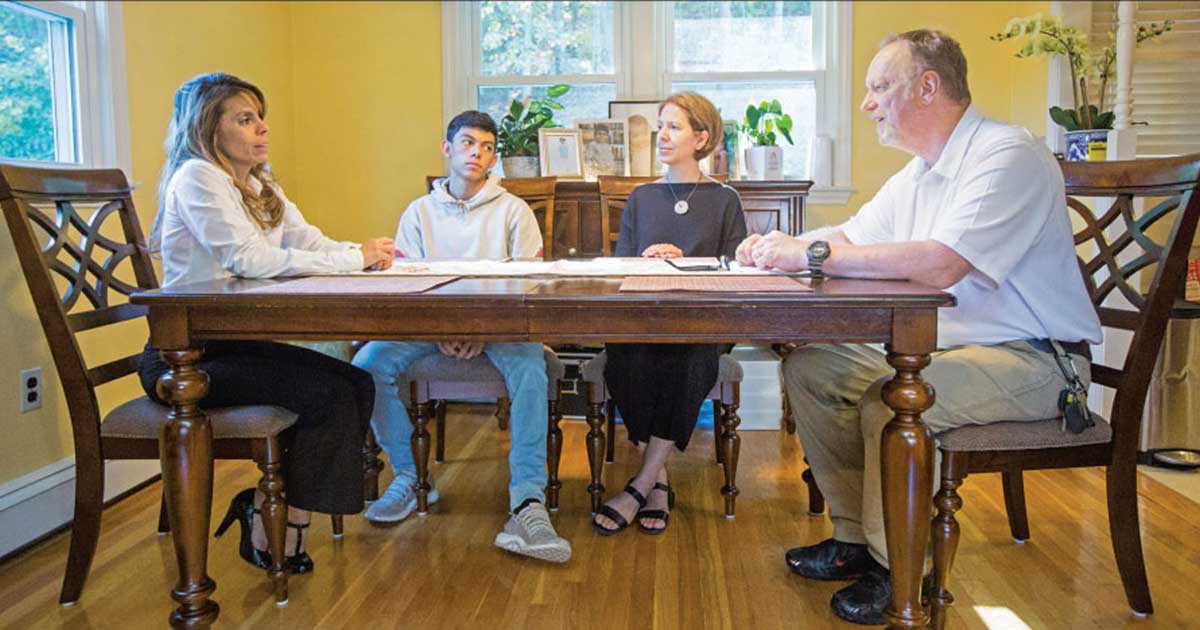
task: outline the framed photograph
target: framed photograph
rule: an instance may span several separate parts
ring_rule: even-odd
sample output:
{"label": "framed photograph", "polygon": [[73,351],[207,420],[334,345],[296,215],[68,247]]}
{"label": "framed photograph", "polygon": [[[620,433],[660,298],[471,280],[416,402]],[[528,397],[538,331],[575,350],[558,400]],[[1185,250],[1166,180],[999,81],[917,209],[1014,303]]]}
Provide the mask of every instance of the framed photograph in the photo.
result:
{"label": "framed photograph", "polygon": [[598,120],[577,120],[576,125],[580,133],[580,141],[583,148],[583,173],[586,180],[592,181],[601,175],[629,176],[629,149],[627,132],[628,124],[626,120],[606,119]]}
{"label": "framed photograph", "polygon": [[542,176],[556,176],[563,179],[578,179],[583,177],[583,167],[582,148],[580,138],[580,130],[571,128],[540,128],[539,133],[539,159]]}
{"label": "framed photograph", "polygon": [[738,120],[723,120],[723,138],[722,145],[717,147],[711,156],[711,169],[710,174],[717,175],[727,175],[729,179],[738,179]]}
{"label": "framed photograph", "polygon": [[656,169],[657,155],[655,138],[660,101],[609,101],[609,119],[626,120],[628,127],[627,131],[629,146],[630,176],[647,176],[658,173],[660,169]]}

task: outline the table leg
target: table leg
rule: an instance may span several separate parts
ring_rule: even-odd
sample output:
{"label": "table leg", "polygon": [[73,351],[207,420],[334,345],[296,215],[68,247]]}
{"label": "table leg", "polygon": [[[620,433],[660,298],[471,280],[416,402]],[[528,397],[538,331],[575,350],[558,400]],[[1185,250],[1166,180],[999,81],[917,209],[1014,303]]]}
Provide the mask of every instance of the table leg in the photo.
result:
{"label": "table leg", "polygon": [[179,578],[170,595],[181,605],[171,613],[169,621],[172,628],[209,628],[219,616],[219,605],[208,598],[216,589],[215,583],[206,573],[207,549],[213,486],[213,450],[211,425],[197,403],[208,393],[209,382],[208,375],[194,366],[203,354],[199,349],[162,350],[161,355],[171,369],[158,379],[157,395],[172,406],[160,436],[160,458],[171,533],[179,569]]}
{"label": "table leg", "polygon": [[925,628],[929,620],[920,598],[925,555],[930,539],[934,454],[932,433],[920,420],[920,414],[931,407],[934,401],[934,388],[921,380],[920,371],[930,363],[930,354],[901,354],[889,346],[887,360],[897,373],[883,388],[883,401],[897,414],[883,430],[881,448],[882,491],[884,502],[884,520],[893,591],[891,603],[885,612],[888,630]]}

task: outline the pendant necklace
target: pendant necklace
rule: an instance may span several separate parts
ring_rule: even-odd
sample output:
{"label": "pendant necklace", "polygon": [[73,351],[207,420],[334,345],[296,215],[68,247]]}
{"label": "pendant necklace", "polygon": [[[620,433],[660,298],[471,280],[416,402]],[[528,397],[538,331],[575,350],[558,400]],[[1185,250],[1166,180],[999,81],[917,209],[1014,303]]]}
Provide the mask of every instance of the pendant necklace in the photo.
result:
{"label": "pendant necklace", "polygon": [[672,195],[675,200],[674,211],[677,215],[685,215],[689,210],[689,201],[691,197],[697,189],[700,182],[699,181],[695,183],[692,190],[685,199],[680,200],[674,191],[673,186],[668,180],[668,187]]}

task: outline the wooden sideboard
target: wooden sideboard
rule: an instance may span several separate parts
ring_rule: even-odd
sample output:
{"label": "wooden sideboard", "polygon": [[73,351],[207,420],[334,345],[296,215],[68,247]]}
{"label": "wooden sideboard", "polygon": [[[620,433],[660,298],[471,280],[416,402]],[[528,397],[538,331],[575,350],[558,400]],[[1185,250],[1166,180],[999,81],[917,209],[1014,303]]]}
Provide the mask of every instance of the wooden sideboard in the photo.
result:
{"label": "wooden sideboard", "polygon": [[[559,181],[556,187],[553,252],[554,258],[596,257],[602,255],[602,236],[599,191],[597,182],[573,181]],[[795,236],[804,231],[805,201],[813,182],[805,180],[783,181],[736,181],[729,183],[741,196],[749,228],[752,233],[764,233],[776,229]],[[615,225],[619,225],[620,217],[612,217]],[[545,218],[539,216],[540,223]]]}

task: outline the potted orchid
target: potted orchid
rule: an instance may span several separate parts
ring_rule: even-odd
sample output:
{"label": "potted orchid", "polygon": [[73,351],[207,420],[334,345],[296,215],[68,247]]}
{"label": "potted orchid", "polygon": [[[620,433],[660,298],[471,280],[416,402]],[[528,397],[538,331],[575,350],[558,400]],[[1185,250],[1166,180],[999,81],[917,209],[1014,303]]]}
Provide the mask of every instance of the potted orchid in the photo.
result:
{"label": "potted orchid", "polygon": [[[1067,131],[1067,161],[1084,161],[1088,159],[1089,145],[1105,142],[1115,119],[1114,113],[1106,108],[1108,83],[1115,78],[1114,64],[1116,59],[1115,45],[1110,43],[1097,51],[1092,50],[1088,36],[1076,27],[1062,24],[1060,17],[1036,15],[1011,19],[1002,31],[990,37],[993,41],[1003,41],[1020,37],[1022,44],[1015,57],[1022,58],[1044,55],[1062,55],[1068,58],[1073,94],[1073,108],[1067,109],[1053,105],[1049,111],[1051,118]],[[1173,23],[1169,20],[1165,22],[1137,24],[1136,44],[1158,37],[1171,30]],[[1099,80],[1098,103],[1089,103],[1089,82]],[[1110,40],[1115,41],[1115,36],[1110,36]]]}

